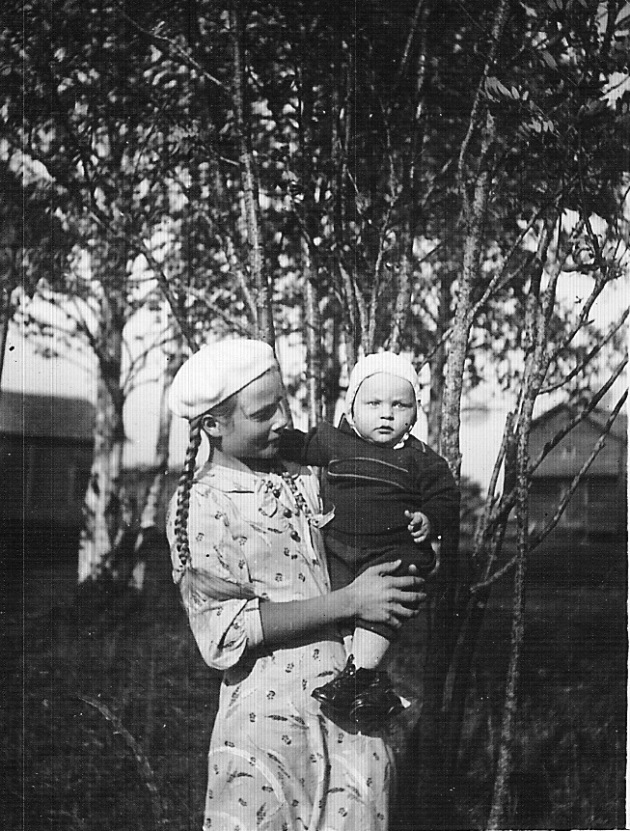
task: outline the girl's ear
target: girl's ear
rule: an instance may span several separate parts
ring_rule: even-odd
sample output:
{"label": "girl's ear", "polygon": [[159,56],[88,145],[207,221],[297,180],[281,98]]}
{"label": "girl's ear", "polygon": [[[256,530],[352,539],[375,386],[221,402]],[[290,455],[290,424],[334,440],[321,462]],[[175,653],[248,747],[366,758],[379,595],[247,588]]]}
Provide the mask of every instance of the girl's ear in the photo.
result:
{"label": "girl's ear", "polygon": [[217,439],[221,438],[221,431],[220,424],[214,416],[207,414],[201,418],[201,427],[208,437],[212,439]]}

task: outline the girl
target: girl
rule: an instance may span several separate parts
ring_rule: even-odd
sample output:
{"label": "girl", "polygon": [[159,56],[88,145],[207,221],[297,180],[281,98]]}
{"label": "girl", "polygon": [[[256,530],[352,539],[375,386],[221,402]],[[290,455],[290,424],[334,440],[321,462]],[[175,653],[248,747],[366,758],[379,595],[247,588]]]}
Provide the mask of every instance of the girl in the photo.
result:
{"label": "girl", "polygon": [[[416,613],[408,606],[423,599],[422,580],[414,576],[393,577],[399,563],[369,568],[347,586],[331,593],[319,529],[322,519],[316,476],[307,468],[277,462],[280,433],[287,425],[283,387],[272,349],[258,340],[228,340],[203,347],[182,366],[171,387],[170,402],[173,412],[190,420],[190,442],[178,491],[172,502],[168,527],[174,572],[199,650],[209,666],[224,672],[210,749],[204,830],[275,831],[385,831],[388,820],[388,798],[392,774],[390,753],[381,736],[328,720],[311,694],[313,689],[338,674],[347,659],[337,627],[357,618],[396,626]],[[211,448],[209,461],[195,474],[196,454],[205,435]]]}

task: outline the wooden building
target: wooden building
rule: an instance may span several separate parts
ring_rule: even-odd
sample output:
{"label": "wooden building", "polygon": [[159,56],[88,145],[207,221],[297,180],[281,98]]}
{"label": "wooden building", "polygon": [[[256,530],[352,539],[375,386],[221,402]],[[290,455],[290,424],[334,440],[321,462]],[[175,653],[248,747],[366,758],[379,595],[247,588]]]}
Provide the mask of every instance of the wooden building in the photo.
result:
{"label": "wooden building", "polygon": [[[619,415],[606,439],[605,445],[593,462],[571,498],[558,524],[556,533],[566,533],[580,537],[625,536],[627,527],[627,417]],[[549,454],[534,473],[530,494],[530,522],[537,529],[543,527],[552,516],[574,477],[589,456],[602,432],[609,413],[602,411],[594,411],[568,434]],[[535,459],[541,450],[575,414],[567,405],[559,405],[544,414],[533,422],[530,442],[530,459]]]}
{"label": "wooden building", "polygon": [[18,534],[26,545],[31,540],[44,537],[74,539],[81,526],[82,506],[92,458],[94,406],[85,399],[28,394],[20,392],[2,391],[0,397],[0,519],[3,535],[13,537]]}

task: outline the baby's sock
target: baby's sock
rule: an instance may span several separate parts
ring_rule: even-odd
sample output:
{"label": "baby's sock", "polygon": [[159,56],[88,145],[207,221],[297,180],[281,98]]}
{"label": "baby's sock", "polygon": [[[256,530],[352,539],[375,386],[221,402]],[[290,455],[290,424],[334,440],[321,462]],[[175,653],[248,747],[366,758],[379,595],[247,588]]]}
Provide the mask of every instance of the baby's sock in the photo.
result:
{"label": "baby's sock", "polygon": [[354,663],[357,668],[376,669],[383,659],[390,645],[390,641],[381,635],[363,628],[358,628],[355,630],[352,647],[352,653],[354,657]]}
{"label": "baby's sock", "polygon": [[353,633],[349,633],[344,635],[343,636],[343,640],[345,651],[347,656],[353,655]]}

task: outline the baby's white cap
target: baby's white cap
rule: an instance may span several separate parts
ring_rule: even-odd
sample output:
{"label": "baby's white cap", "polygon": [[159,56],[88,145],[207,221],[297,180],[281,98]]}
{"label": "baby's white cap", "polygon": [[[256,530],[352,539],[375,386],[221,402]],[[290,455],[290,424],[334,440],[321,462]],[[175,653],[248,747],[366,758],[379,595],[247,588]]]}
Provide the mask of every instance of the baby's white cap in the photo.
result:
{"label": "baby's white cap", "polygon": [[400,355],[390,352],[381,352],[368,355],[358,360],[350,375],[345,401],[345,411],[346,417],[351,424],[353,423],[352,412],[354,402],[360,386],[367,378],[379,373],[383,373],[399,377],[409,382],[413,389],[417,401],[420,395],[420,384],[418,376],[410,361]]}
{"label": "baby's white cap", "polygon": [[175,415],[191,420],[205,413],[224,401],[272,368],[278,367],[272,347],[260,340],[246,339],[227,339],[205,345],[187,359],[175,376],[169,392],[169,407]]}

